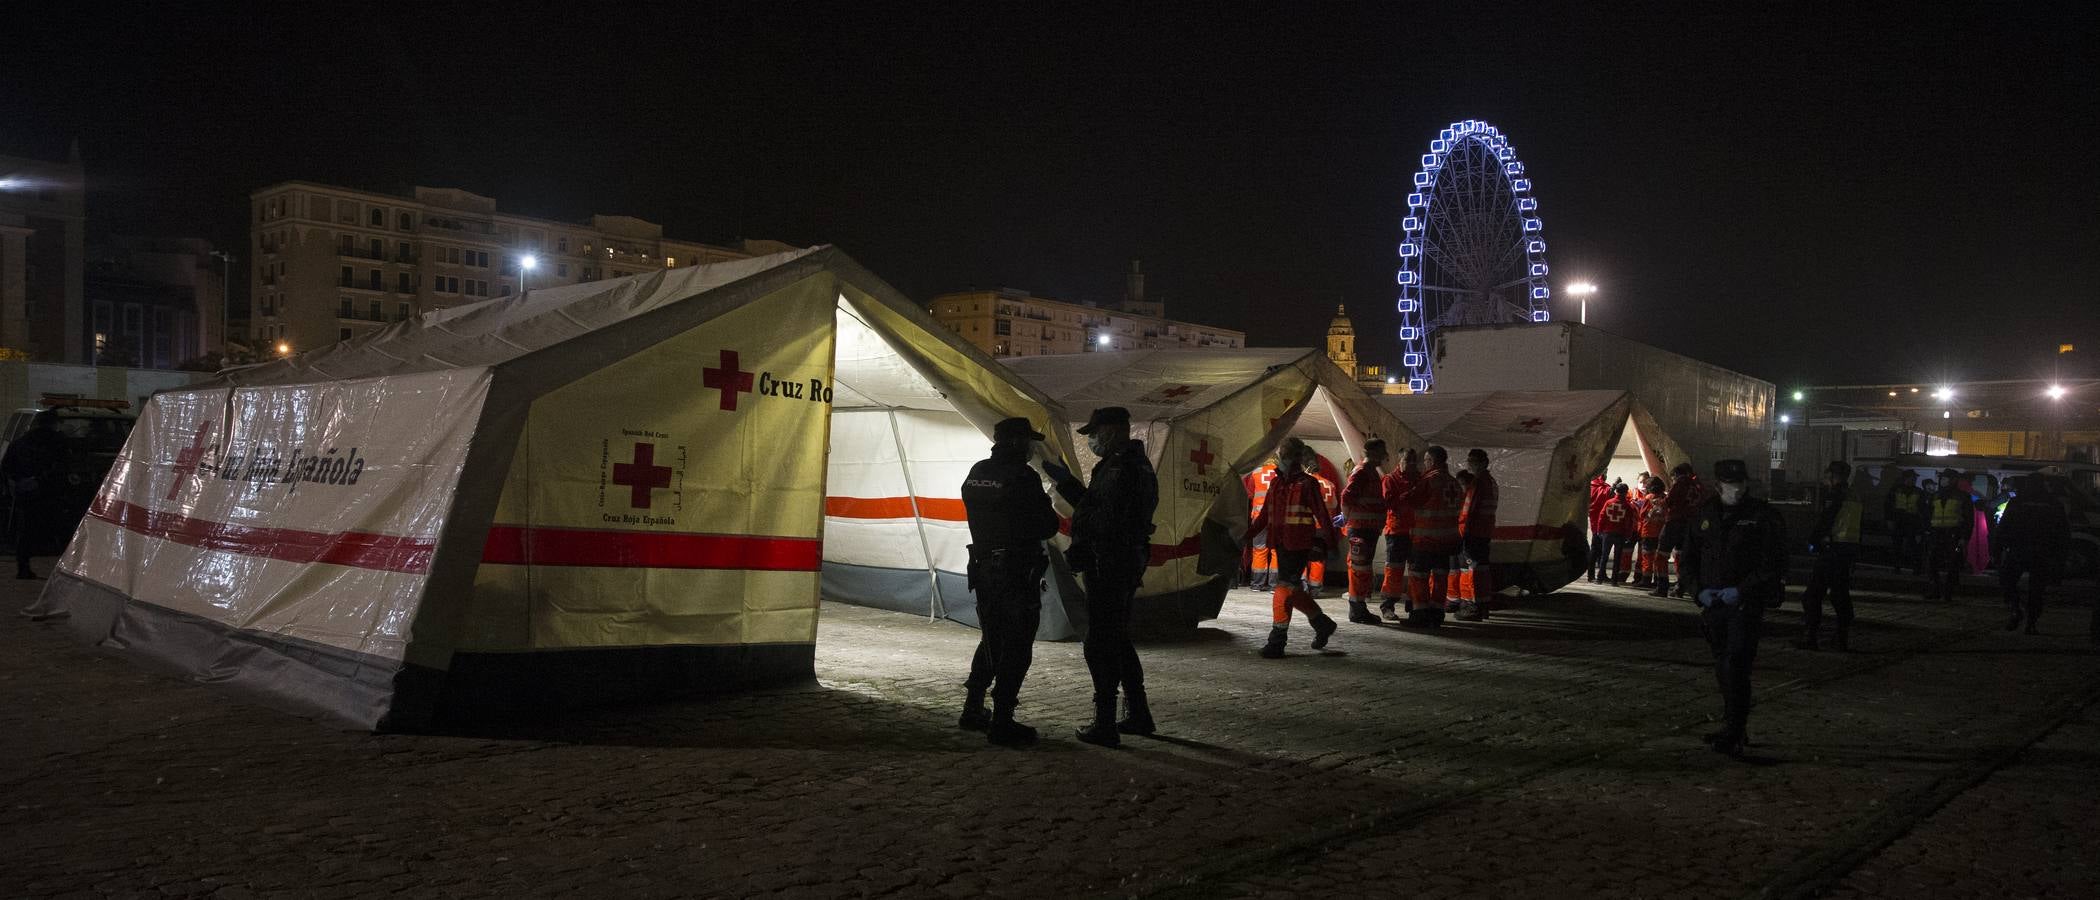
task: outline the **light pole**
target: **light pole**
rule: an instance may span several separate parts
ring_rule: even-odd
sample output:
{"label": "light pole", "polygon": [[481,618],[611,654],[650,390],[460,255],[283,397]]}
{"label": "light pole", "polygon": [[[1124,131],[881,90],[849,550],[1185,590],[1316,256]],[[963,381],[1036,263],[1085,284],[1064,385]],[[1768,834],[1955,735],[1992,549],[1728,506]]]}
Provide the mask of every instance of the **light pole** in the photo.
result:
{"label": "light pole", "polygon": [[528,253],[521,256],[518,261],[520,269],[520,294],[522,299],[529,290],[529,273],[535,268],[537,263],[536,256]]}
{"label": "light pole", "polygon": [[222,293],[221,362],[225,360],[230,333],[230,265],[236,259],[230,252],[214,249],[209,254],[222,262]]}
{"label": "light pole", "polygon": [[1578,298],[1580,303],[1579,312],[1579,323],[1586,325],[1588,321],[1586,315],[1588,298],[1598,292],[1598,288],[1595,284],[1587,282],[1579,282],[1569,286],[1567,290],[1569,294]]}

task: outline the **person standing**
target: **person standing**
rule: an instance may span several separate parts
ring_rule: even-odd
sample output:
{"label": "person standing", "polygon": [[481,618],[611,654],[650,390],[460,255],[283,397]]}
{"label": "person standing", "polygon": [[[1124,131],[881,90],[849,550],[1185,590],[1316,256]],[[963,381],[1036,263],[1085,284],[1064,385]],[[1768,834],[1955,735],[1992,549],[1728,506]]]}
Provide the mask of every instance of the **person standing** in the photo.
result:
{"label": "person standing", "polygon": [[1959,473],[1951,469],[1941,471],[1938,491],[1927,500],[1927,580],[1924,596],[1926,600],[1942,599],[1953,601],[1958,586],[1963,544],[1974,525],[1973,499],[1959,484]]}
{"label": "person standing", "polygon": [[1645,589],[1653,587],[1660,567],[1659,552],[1660,540],[1664,524],[1665,509],[1664,505],[1665,491],[1663,480],[1658,476],[1651,475],[1642,479],[1643,491],[1635,506],[1639,522],[1637,530],[1638,542],[1638,555],[1637,576],[1632,586]]}
{"label": "person standing", "polygon": [[1461,547],[1471,566],[1472,597],[1459,611],[1457,618],[1462,621],[1483,621],[1489,617],[1488,600],[1493,596],[1495,587],[1491,558],[1493,537],[1499,505],[1499,484],[1491,473],[1489,455],[1481,448],[1472,448],[1467,454],[1465,471],[1473,477],[1467,482],[1459,516]]}
{"label": "person standing", "polygon": [[[965,684],[966,696],[958,727],[986,731],[988,742],[1006,746],[1027,746],[1037,741],[1036,729],[1014,720],[1020,686],[1032,662],[1032,646],[1040,619],[1042,579],[1048,565],[1042,543],[1058,533],[1058,518],[1035,470],[1028,465],[1035,441],[1043,439],[1026,418],[1013,417],[995,424],[990,457],[974,464],[960,489],[971,537],[968,579],[976,598],[981,637]],[[989,688],[993,706],[988,716],[983,703]]]}
{"label": "person standing", "polygon": [[1918,510],[1924,499],[1917,485],[1918,476],[1913,470],[1901,470],[1897,484],[1884,494],[1882,512],[1891,537],[1892,552],[1897,572],[1907,568],[1914,572],[1920,571],[1918,540],[1920,525]]}
{"label": "person standing", "polygon": [[1286,438],[1278,452],[1279,472],[1261,516],[1250,524],[1250,534],[1266,532],[1277,555],[1278,578],[1272,597],[1272,628],[1259,655],[1271,659],[1283,658],[1293,609],[1306,615],[1315,634],[1310,646],[1315,650],[1324,649],[1338,625],[1320,609],[1305,587],[1303,572],[1311,556],[1325,554],[1333,542],[1331,516],[1316,478],[1308,471],[1313,451],[1298,438]]}
{"label": "person standing", "polygon": [[1442,624],[1449,601],[1448,582],[1454,556],[1463,548],[1456,518],[1464,499],[1463,488],[1448,470],[1448,451],[1440,446],[1431,446],[1426,450],[1427,467],[1421,478],[1409,489],[1408,502],[1412,517],[1408,579],[1412,606],[1406,620],[1409,625],[1436,627]]}
{"label": "person standing", "polygon": [[1609,549],[1609,539],[1604,530],[1601,517],[1604,506],[1608,503],[1613,493],[1611,486],[1600,473],[1593,477],[1588,486],[1587,517],[1590,535],[1590,564],[1585,576],[1586,582],[1594,584],[1601,580],[1605,557]]}
{"label": "person standing", "polygon": [[[1249,543],[1251,578],[1250,589],[1265,592],[1271,590],[1275,572],[1275,560],[1273,550],[1268,546],[1266,534],[1252,538]],[[1277,474],[1277,464],[1271,459],[1244,478],[1244,486],[1250,498],[1249,521],[1260,515],[1267,498],[1269,489]]]}
{"label": "person standing", "polygon": [[1625,583],[1631,576],[1633,549],[1638,539],[1639,517],[1628,484],[1614,484],[1612,497],[1607,501],[1600,515],[1602,529],[1607,539],[1605,554],[1611,563],[1608,573],[1600,569],[1598,581],[1615,585]]}
{"label": "person standing", "polygon": [[1687,593],[1682,574],[1687,562],[1685,551],[1691,531],[1700,517],[1707,496],[1705,486],[1697,477],[1691,464],[1686,461],[1673,468],[1673,477],[1664,500],[1665,518],[1658,549],[1659,556],[1657,578],[1653,596],[1666,598],[1672,594],[1670,563],[1673,556],[1677,558],[1679,580],[1674,593],[1681,598]]}
{"label": "person standing", "polygon": [[31,567],[32,556],[53,542],[59,527],[59,508],[68,454],[67,440],[57,429],[58,419],[55,412],[46,408],[35,414],[27,431],[8,445],[4,459],[0,459],[0,474],[4,474],[12,500],[18,579],[31,580],[40,578]]}
{"label": "person standing", "polygon": [[[1308,447],[1304,471],[1317,485],[1327,509],[1331,511],[1338,510],[1340,505],[1339,491],[1324,472],[1333,471],[1333,466]],[[1326,581],[1326,554],[1309,555],[1303,579],[1303,587],[1310,598],[1317,599],[1323,594]],[[1330,544],[1329,553],[1334,548]]]}
{"label": "person standing", "polygon": [[1822,484],[1823,498],[1808,540],[1814,559],[1814,566],[1802,596],[1804,635],[1794,646],[1811,651],[1820,649],[1819,634],[1824,600],[1827,594],[1835,614],[1836,627],[1832,645],[1838,651],[1849,651],[1849,630],[1854,618],[1849,585],[1858,556],[1863,507],[1848,486],[1852,468],[1844,461],[1831,461]]}
{"label": "person standing", "polygon": [[[2072,530],[2065,508],[2048,491],[2041,476],[2027,474],[2016,483],[2013,496],[2006,504],[1996,532],[2004,551],[1998,575],[2009,614],[2007,630],[2018,629],[2024,621],[2026,634],[2035,634],[2047,589],[2059,580],[2069,548]],[[2028,590],[2023,609],[2018,586],[2023,573],[2028,577]],[[2095,612],[2096,622],[2100,622],[2100,612]]]}
{"label": "person standing", "polygon": [[1767,501],[1748,494],[1748,467],[1743,460],[1723,460],[1716,464],[1717,495],[1704,503],[1696,525],[1690,529],[1685,554],[1688,564],[1684,580],[1696,585],[1703,631],[1715,661],[1717,681],[1723,698],[1723,726],[1705,738],[1715,751],[1740,758],[1747,743],[1747,720],[1751,702],[1751,671],[1759,641],[1764,610],[1783,601],[1783,578],[1789,565],[1783,520]]}
{"label": "person standing", "polygon": [[[1081,648],[1093,683],[1094,720],[1075,734],[1080,741],[1112,748],[1120,744],[1119,733],[1150,735],[1156,730],[1145,692],[1142,667],[1130,635],[1132,601],[1150,557],[1150,538],[1157,501],[1157,478],[1140,441],[1129,437],[1129,411],[1123,407],[1096,408],[1080,431],[1097,460],[1088,483],[1082,486],[1070,471],[1060,466],[1049,469],[1060,493],[1072,506],[1072,542],[1067,552],[1068,560],[1085,581],[1088,629]],[[1127,717],[1120,723],[1116,722],[1118,688],[1127,704]]]}
{"label": "person standing", "polygon": [[1370,612],[1366,604],[1374,591],[1374,561],[1377,545],[1388,509],[1381,470],[1390,461],[1385,440],[1373,438],[1364,443],[1364,459],[1351,474],[1341,496],[1348,546],[1348,592],[1345,598],[1348,604],[1350,622],[1358,624],[1381,624],[1380,617]]}
{"label": "person standing", "polygon": [[1397,624],[1402,621],[1395,606],[1403,604],[1406,610],[1412,611],[1406,569],[1411,552],[1410,536],[1413,518],[1409,495],[1420,474],[1419,454],[1413,447],[1403,452],[1401,463],[1384,478],[1383,488],[1387,509],[1384,525],[1386,558],[1380,590],[1381,596],[1380,619],[1385,622]]}

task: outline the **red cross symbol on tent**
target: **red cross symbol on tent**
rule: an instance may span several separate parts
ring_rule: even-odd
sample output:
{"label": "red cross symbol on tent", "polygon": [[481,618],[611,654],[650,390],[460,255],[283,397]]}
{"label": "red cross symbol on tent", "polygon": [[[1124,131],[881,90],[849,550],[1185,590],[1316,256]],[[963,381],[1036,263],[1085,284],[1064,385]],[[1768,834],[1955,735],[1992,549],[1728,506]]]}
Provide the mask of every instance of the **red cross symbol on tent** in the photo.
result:
{"label": "red cross symbol on tent", "polygon": [[1543,426],[1544,422],[1543,418],[1530,418],[1522,420],[1518,423],[1518,427],[1522,430],[1528,432],[1536,432]]}
{"label": "red cross symbol on tent", "polygon": [[653,488],[668,488],[671,482],[672,471],[671,467],[654,465],[654,444],[637,442],[634,447],[634,461],[630,463],[617,463],[613,465],[612,482],[617,485],[631,487],[631,505],[636,509],[651,509]]}
{"label": "red cross symbol on tent", "polygon": [[1176,385],[1169,389],[1162,391],[1162,396],[1172,400],[1178,400],[1191,393],[1193,389],[1187,385]]}
{"label": "red cross symbol on tent", "polygon": [[[720,389],[720,409],[727,411],[737,410],[737,394],[753,390],[753,373],[740,370],[738,351],[724,350],[720,352],[721,368],[703,367],[703,387]],[[646,509],[647,503],[637,504]]]}
{"label": "red cross symbol on tent", "polygon": [[204,441],[214,422],[204,421],[195,433],[189,446],[177,451],[175,470],[176,476],[164,499],[175,500],[186,482],[198,469],[205,454]]}
{"label": "red cross symbol on tent", "polygon": [[1207,475],[1207,466],[1213,462],[1216,455],[1207,449],[1208,439],[1201,439],[1197,449],[1191,451],[1188,455],[1189,460],[1196,465],[1199,475]]}

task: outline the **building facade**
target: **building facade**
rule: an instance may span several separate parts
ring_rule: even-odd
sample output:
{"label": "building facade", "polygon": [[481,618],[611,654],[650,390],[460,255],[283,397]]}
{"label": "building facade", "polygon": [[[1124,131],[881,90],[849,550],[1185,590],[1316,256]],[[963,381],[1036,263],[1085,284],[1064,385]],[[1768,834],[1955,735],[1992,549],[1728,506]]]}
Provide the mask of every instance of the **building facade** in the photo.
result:
{"label": "building facade", "polygon": [[0,156],[0,350],[15,351],[37,361],[80,363],[88,360],[90,345],[83,328],[83,285],[85,242],[85,176],[76,145],[66,162]]}
{"label": "building facade", "polygon": [[92,357],[94,364],[163,369],[177,367],[219,347],[226,295],[225,266],[208,241],[197,238],[155,238],[115,236],[89,244],[83,287]]}
{"label": "building facade", "polygon": [[[1134,349],[1238,349],[1247,346],[1244,332],[1091,305],[1038,297],[1016,288],[959,292],[935,296],[927,308],[936,320],[961,337],[995,357],[1037,356]],[[1164,310],[1163,304],[1139,300],[1140,308]],[[1141,292],[1142,278],[1133,267],[1132,282]]]}
{"label": "building facade", "polygon": [[1327,336],[1327,357],[1339,368],[1357,382],[1358,386],[1370,394],[1402,394],[1411,392],[1406,384],[1393,372],[1383,366],[1367,366],[1359,364],[1358,349],[1352,321],[1348,318],[1344,305],[1338,304],[1336,313],[1330,324]]}
{"label": "building facade", "polygon": [[[535,289],[750,257],[794,248],[774,241],[745,241],[734,247],[666,239],[660,225],[632,217],[597,215],[582,224],[499,213],[496,200],[458,189],[419,187],[404,196],[296,181],[274,184],[251,193],[250,334],[266,351],[287,354],[354,338],[420,312]],[[527,272],[519,262],[529,256],[537,263]]]}

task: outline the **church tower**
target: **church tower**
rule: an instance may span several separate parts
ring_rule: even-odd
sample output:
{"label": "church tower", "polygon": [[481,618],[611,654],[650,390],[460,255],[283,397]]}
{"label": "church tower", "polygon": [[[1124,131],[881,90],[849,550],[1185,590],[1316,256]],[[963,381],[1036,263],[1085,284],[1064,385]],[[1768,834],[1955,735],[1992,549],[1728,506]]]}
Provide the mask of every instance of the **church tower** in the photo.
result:
{"label": "church tower", "polygon": [[1326,356],[1353,381],[1361,377],[1356,349],[1353,325],[1343,306],[1338,304],[1336,313],[1328,328]]}

